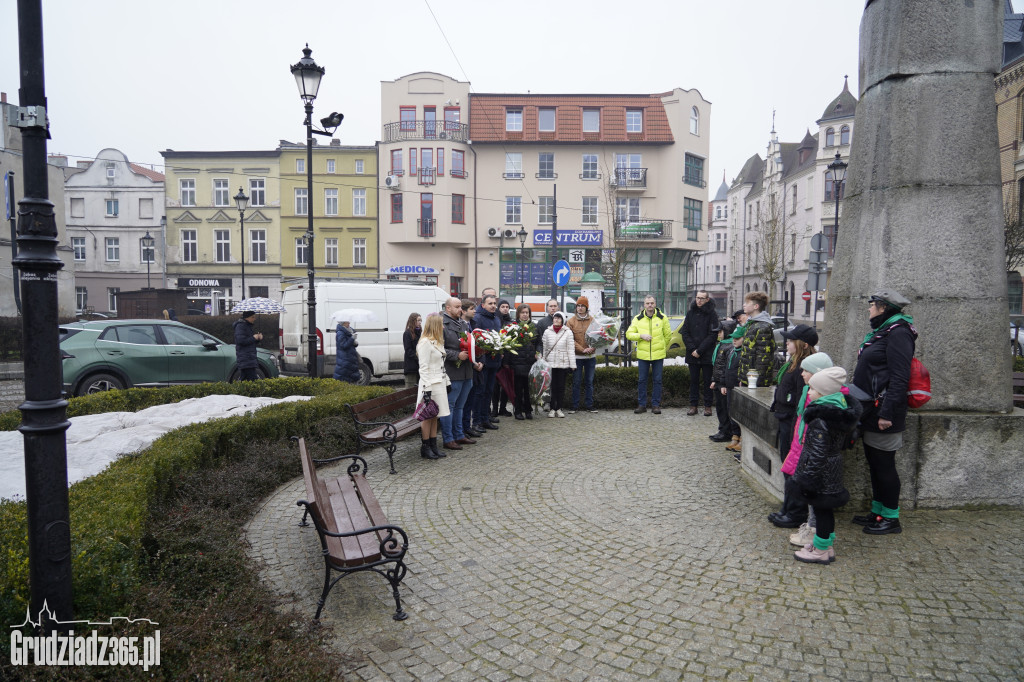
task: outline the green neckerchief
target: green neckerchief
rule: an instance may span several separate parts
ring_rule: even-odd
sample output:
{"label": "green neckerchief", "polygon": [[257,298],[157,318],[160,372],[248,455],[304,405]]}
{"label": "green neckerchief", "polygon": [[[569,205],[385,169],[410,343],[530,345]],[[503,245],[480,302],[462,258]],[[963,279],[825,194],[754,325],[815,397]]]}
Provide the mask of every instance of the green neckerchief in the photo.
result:
{"label": "green neckerchief", "polygon": [[[810,404],[831,405],[844,410],[848,408],[845,398],[841,392],[836,392],[816,399]],[[801,397],[797,407],[798,429],[798,440],[802,442],[805,427],[805,423],[803,419],[807,394],[810,387],[805,385],[801,394]]]}
{"label": "green neckerchief", "polygon": [[914,320],[911,316],[901,313],[896,313],[884,321],[875,329],[870,330],[865,336],[860,348],[863,349],[870,339],[879,331],[897,322],[904,321],[912,325]]}
{"label": "green neckerchief", "polygon": [[731,339],[723,339],[716,345],[713,352],[712,361],[712,366],[715,363],[719,349],[723,347],[727,344],[731,345]]}
{"label": "green neckerchief", "polygon": [[792,363],[791,359],[782,365],[782,366],[779,370],[776,377],[775,384],[777,387],[781,382],[782,378],[785,373]]}

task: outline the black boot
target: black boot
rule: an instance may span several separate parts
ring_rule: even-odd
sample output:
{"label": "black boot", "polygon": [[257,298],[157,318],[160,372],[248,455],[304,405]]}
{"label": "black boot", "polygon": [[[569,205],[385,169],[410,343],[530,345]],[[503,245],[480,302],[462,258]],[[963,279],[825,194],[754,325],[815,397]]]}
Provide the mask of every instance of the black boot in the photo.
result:
{"label": "black boot", "polygon": [[430,446],[430,439],[422,439],[421,448],[421,457],[429,459],[438,459],[438,457],[433,451]]}
{"label": "black boot", "polygon": [[448,455],[442,451],[438,448],[437,441],[437,437],[429,439],[428,443],[430,448],[434,454],[436,458],[442,458]]}

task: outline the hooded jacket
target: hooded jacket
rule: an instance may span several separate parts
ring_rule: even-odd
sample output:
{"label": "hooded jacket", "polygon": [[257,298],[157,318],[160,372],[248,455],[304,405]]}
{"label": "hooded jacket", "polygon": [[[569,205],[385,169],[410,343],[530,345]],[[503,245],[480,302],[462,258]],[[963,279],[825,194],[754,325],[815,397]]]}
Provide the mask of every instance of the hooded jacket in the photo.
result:
{"label": "hooded jacket", "polygon": [[255,368],[258,366],[257,357],[257,342],[254,336],[253,325],[243,318],[236,321],[233,325],[234,343],[235,347],[237,364],[239,369],[244,369]]}
{"label": "hooded jacket", "polygon": [[759,372],[757,387],[769,387],[774,383],[776,371],[775,351],[777,347],[774,338],[774,327],[767,312],[762,311],[748,320],[743,342],[740,350],[739,369],[739,380],[742,385],[747,385],[747,374],[751,369]]}
{"label": "hooded jacket", "polygon": [[803,415],[806,425],[803,437],[803,448],[794,474],[787,483],[787,491],[799,500],[820,508],[834,508],[842,506],[849,501],[850,494],[843,484],[842,450],[849,441],[861,415],[861,408],[858,401],[844,398],[840,392],[816,399],[808,406]]}
{"label": "hooded jacket", "polygon": [[[701,307],[693,300],[685,317],[681,332],[686,351],[686,364],[693,364],[708,365],[712,364],[712,353],[716,344],[719,321],[714,301],[710,299]],[[699,357],[691,356],[694,351],[698,351]]]}
{"label": "hooded jacket", "polygon": [[358,383],[360,377],[359,366],[359,361],[354,334],[350,328],[342,326],[339,322],[336,331],[336,361],[333,377],[338,380],[354,383]]}
{"label": "hooded jacket", "polygon": [[[499,331],[502,327],[501,316],[497,311],[493,312],[488,311],[482,307],[478,307],[475,315],[473,319],[473,328],[478,329]],[[502,361],[502,353],[486,353],[481,355],[478,348],[477,360],[482,362],[486,368],[500,368]]]}
{"label": "hooded jacket", "polygon": [[917,333],[912,324],[912,318],[904,314],[897,314],[883,321],[875,331],[869,333],[860,349],[852,380],[853,384],[874,398],[874,402],[864,405],[864,414],[862,418],[862,429],[866,431],[879,432],[878,423],[879,418],[891,421],[893,425],[884,433],[898,433],[904,431],[907,412],[907,391],[910,375],[910,366],[915,350]]}
{"label": "hooded jacket", "polygon": [[[626,332],[626,338],[635,343],[638,360],[652,361],[661,360],[666,357],[671,335],[671,323],[661,310],[656,308],[653,316],[648,317],[644,311],[637,315],[632,321]],[[641,334],[651,335],[652,341],[645,341],[640,339]]]}

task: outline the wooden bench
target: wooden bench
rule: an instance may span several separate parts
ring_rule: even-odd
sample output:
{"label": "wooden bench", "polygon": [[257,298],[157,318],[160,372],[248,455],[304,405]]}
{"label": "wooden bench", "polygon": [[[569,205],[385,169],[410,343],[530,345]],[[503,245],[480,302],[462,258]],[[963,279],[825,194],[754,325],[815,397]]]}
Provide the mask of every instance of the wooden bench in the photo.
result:
{"label": "wooden bench", "polygon": [[1024,372],[1017,372],[1012,374],[1012,383],[1013,403],[1015,406],[1024,408]]}
{"label": "wooden bench", "polygon": [[415,407],[417,387],[410,387],[382,396],[364,401],[354,405],[346,404],[352,415],[358,435],[357,455],[361,452],[362,446],[383,446],[389,458],[391,475],[396,473],[393,457],[397,441],[415,433],[420,433],[420,424],[410,412],[406,415],[390,421],[380,419],[394,412]]}
{"label": "wooden bench", "polygon": [[[330,590],[342,578],[351,573],[370,570],[381,574],[391,585],[396,606],[395,621],[408,618],[400,602],[399,586],[407,571],[404,559],[408,546],[408,537],[402,528],[388,522],[365,477],[367,465],[364,459],[355,454],[314,461],[309,454],[303,438],[291,437],[297,442],[302,465],[307,499],[298,500],[297,505],[306,507],[300,526],[307,526],[306,517],[312,518],[320,540],[325,566],[324,585],[314,620],[318,621]],[[344,474],[324,480],[318,476],[315,466],[344,459],[353,460]],[[333,571],[341,574],[332,579]]]}

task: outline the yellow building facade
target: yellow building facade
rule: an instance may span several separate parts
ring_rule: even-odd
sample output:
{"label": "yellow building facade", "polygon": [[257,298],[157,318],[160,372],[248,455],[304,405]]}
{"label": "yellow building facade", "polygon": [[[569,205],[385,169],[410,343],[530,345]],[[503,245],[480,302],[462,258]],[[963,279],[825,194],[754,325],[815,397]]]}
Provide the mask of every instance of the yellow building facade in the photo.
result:
{"label": "yellow building facade", "polygon": [[[1015,14],[1011,4],[1007,1],[1004,20],[1003,60],[1002,69],[995,79],[995,91],[1000,162],[1004,208],[1004,219],[1008,222],[1024,223],[1024,14]],[[1024,287],[1022,278],[1024,267],[1007,273],[1009,312],[1013,315],[1024,314]]]}

